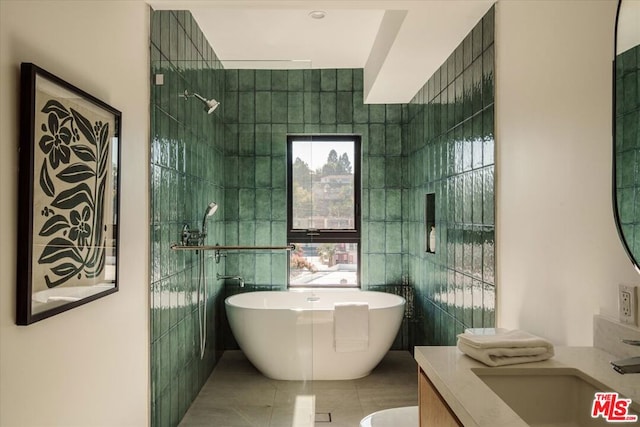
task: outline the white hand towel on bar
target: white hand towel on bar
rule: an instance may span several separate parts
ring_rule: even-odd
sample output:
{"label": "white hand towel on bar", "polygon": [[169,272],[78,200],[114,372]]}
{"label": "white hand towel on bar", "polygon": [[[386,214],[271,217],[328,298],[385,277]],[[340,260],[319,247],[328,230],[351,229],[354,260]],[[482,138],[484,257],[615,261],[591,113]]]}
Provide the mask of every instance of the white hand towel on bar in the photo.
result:
{"label": "white hand towel on bar", "polygon": [[541,361],[551,358],[554,354],[554,347],[549,341],[521,330],[513,330],[508,332],[494,335],[475,335],[467,333],[459,334],[457,346],[462,352],[475,359],[489,366],[498,366],[532,362]]}
{"label": "white hand towel on bar", "polygon": [[369,307],[367,303],[336,303],[334,306],[334,330],[335,352],[354,352],[365,351],[368,349],[369,335]]}

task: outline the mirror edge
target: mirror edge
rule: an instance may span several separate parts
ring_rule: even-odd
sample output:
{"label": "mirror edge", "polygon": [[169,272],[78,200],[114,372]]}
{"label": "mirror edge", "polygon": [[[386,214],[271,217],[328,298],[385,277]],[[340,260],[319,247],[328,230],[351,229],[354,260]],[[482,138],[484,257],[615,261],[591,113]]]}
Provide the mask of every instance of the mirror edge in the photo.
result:
{"label": "mirror edge", "polygon": [[623,0],[617,0],[614,29],[614,39],[612,69],[612,107],[611,111],[612,125],[612,179],[611,183],[612,197],[612,204],[615,224],[618,235],[624,249],[632,264],[638,273],[640,273],[640,261],[635,259],[634,255],[624,235],[622,228],[618,206],[617,182],[616,139],[616,85],[616,73],[618,57],[617,52],[619,40],[618,39],[618,29],[620,18],[620,12]]}

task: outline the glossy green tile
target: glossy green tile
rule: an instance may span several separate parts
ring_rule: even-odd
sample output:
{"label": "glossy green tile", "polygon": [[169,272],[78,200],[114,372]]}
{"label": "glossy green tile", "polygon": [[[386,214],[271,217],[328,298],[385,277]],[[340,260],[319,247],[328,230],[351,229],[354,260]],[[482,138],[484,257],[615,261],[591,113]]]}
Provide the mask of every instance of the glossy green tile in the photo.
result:
{"label": "glossy green tile", "polygon": [[239,157],[239,186],[245,188],[255,188],[255,158],[251,157]]}
{"label": "glossy green tile", "polygon": [[272,128],[271,124],[255,124],[255,149],[254,153],[258,156],[270,156],[272,152],[271,142],[272,134]]}
{"label": "glossy green tile", "polygon": [[341,134],[353,134],[354,130],[353,131],[353,126],[350,122],[346,124],[338,124],[336,127],[336,133]]}
{"label": "glossy green tile", "polygon": [[[337,100],[336,98],[337,105],[337,110],[336,115],[338,123],[352,123],[354,118],[353,115],[353,97],[352,92],[348,92],[337,92]],[[337,70],[340,71],[345,71],[343,70]]]}
{"label": "glossy green tile", "polygon": [[368,249],[369,253],[385,253],[385,242],[386,230],[385,222],[379,221],[375,221],[368,224]]}
{"label": "glossy green tile", "polygon": [[[390,254],[400,254],[402,250],[402,224],[399,222],[386,222],[385,239],[385,253]],[[397,272],[398,279],[401,271],[401,262],[397,261],[393,263],[398,265],[391,272]],[[387,269],[389,273],[389,268],[387,265]]]}
{"label": "glossy green tile", "polygon": [[255,92],[239,92],[238,96],[239,98],[239,104],[238,123],[255,123]]}
{"label": "glossy green tile", "polygon": [[384,155],[386,151],[385,150],[385,143],[386,133],[385,126],[381,124],[369,124],[369,134],[368,155]]}
{"label": "glossy green tile", "polygon": [[274,91],[287,91],[287,71],[283,70],[273,70],[271,73],[271,89]]}
{"label": "glossy green tile", "polygon": [[[272,280],[271,284],[277,285],[281,286],[282,290],[286,289],[287,277],[287,267],[288,259],[286,253],[275,253],[271,255],[271,276]],[[277,244],[280,245],[285,244],[282,242]]]}
{"label": "glossy green tile", "polygon": [[242,156],[250,156],[254,154],[255,150],[255,128],[253,124],[240,124],[238,127],[238,154]]}
{"label": "glossy green tile", "polygon": [[238,108],[239,104],[238,97],[238,93],[236,92],[227,91],[225,94],[225,101],[222,106],[224,115],[224,121],[227,123],[237,123],[238,119]]}
{"label": "glossy green tile", "polygon": [[333,134],[337,133],[337,125],[335,124],[321,124],[320,127],[319,133],[322,134]]}
{"label": "glossy green tile", "polygon": [[482,76],[482,83],[483,105],[485,107],[494,103],[494,91],[493,87],[494,83],[494,46],[490,45],[485,51],[482,56],[483,69]]}
{"label": "glossy green tile", "polygon": [[[271,245],[280,246],[286,244],[286,221],[271,221]],[[288,254],[285,255],[288,257]]]}
{"label": "glossy green tile", "polygon": [[286,92],[272,92],[272,124],[279,124],[281,123],[286,124],[288,115],[287,108],[287,101],[288,97]]}
{"label": "glossy green tile", "polygon": [[303,98],[304,100],[304,124],[320,124],[320,92],[304,92]]}
{"label": "glossy green tile", "polygon": [[483,48],[483,31],[482,22],[481,22],[475,26],[472,31],[472,54],[474,60],[482,54]]}
{"label": "glossy green tile", "polygon": [[272,195],[271,206],[271,216],[272,220],[278,220],[282,221],[286,220],[286,190],[283,188],[273,189]]}
{"label": "glossy green tile", "polygon": [[303,74],[303,70],[291,70],[287,72],[287,89],[290,91],[303,91],[304,89]]}
{"label": "glossy green tile", "polygon": [[385,195],[386,217],[385,215],[386,220],[393,221],[398,221],[402,219],[402,190],[387,189]]}
{"label": "glossy green tile", "polygon": [[385,119],[386,113],[385,115],[386,108],[384,104],[369,104],[369,123],[385,123]]}
{"label": "glossy green tile", "polygon": [[358,123],[360,124],[369,122],[369,107],[363,103],[363,95],[362,91],[353,91],[352,94],[353,123]]}
{"label": "glossy green tile", "polygon": [[271,157],[265,156],[260,156],[255,158],[255,164],[256,168],[255,177],[255,184],[257,188],[271,187]]}
{"label": "glossy green tile", "polygon": [[271,70],[255,70],[255,91],[271,91]]}
{"label": "glossy green tile", "polygon": [[337,69],[337,78],[336,89],[339,91],[354,91],[353,84],[353,69]]}
{"label": "glossy green tile", "polygon": [[402,129],[400,124],[387,124],[385,127],[385,152],[387,156],[398,156],[402,154],[402,146],[401,142],[402,134]]}
{"label": "glossy green tile", "polygon": [[626,151],[633,148],[637,146],[637,143],[640,139],[640,124],[638,121],[640,118],[640,112],[627,112],[621,116],[622,128],[622,139],[620,145],[621,150]]}
{"label": "glossy green tile", "polygon": [[382,170],[383,170],[384,178],[383,176],[384,187],[388,189],[401,187],[402,179],[402,157],[386,157],[384,166]]}
{"label": "glossy green tile", "polygon": [[259,91],[255,93],[255,123],[271,123],[271,119],[272,97],[271,92],[263,91]]}
{"label": "glossy green tile", "polygon": [[320,92],[320,86],[321,74],[319,69],[313,69],[311,70],[303,70],[303,78],[304,90],[308,92]]}
{"label": "glossy green tile", "polygon": [[368,168],[369,172],[368,177],[368,188],[385,188],[385,158],[380,156],[376,156],[374,157],[368,157]]}
{"label": "glossy green tile", "polygon": [[336,91],[337,70],[333,69],[320,69],[320,91],[327,91],[331,92]]}
{"label": "glossy green tile", "polygon": [[372,254],[368,256],[368,283],[371,285],[381,285],[385,284],[386,277],[385,276],[385,255],[379,254]]}
{"label": "glossy green tile", "polygon": [[271,186],[274,188],[286,188],[286,158],[283,156],[274,157],[271,158]]}
{"label": "glossy green tile", "polygon": [[636,190],[633,188],[625,188],[617,190],[617,199],[619,214],[619,218],[622,224],[628,224],[634,222],[636,206],[640,201],[635,201],[636,194]]}
{"label": "glossy green tile", "polygon": [[384,284],[388,285],[401,284],[402,268],[401,254],[388,254],[385,258],[385,279]]}
{"label": "glossy green tile", "polygon": [[369,219],[382,221],[386,218],[385,211],[386,202],[385,191],[384,189],[371,189],[369,192]]}
{"label": "glossy green tile", "polygon": [[287,122],[291,124],[294,123],[303,123],[303,104],[304,106],[303,97],[303,92],[288,92],[288,118]]}
{"label": "glossy green tile", "polygon": [[[336,92],[320,92],[320,124],[336,124]],[[328,70],[322,70],[323,72]]]}
{"label": "glossy green tile", "polygon": [[[261,285],[271,285],[271,259],[272,258],[270,254],[256,254],[255,269],[255,280],[256,284]],[[258,244],[264,245],[268,245],[271,243],[258,243],[259,242],[266,242],[265,238],[257,239],[257,243]],[[269,229],[269,225],[267,222],[265,229]]]}
{"label": "glossy green tile", "polygon": [[[256,223],[253,221],[244,221],[240,220],[239,223],[239,245],[255,245],[255,227]],[[245,256],[241,255],[241,265],[243,268],[249,266],[254,256]]]}
{"label": "glossy green tile", "polygon": [[239,86],[238,75],[238,71],[240,70],[225,70],[224,78],[225,82],[225,90],[228,92],[233,91],[237,91]]}
{"label": "glossy green tile", "polygon": [[238,91],[255,91],[255,71],[247,69],[242,69],[238,71]]}
{"label": "glossy green tile", "polygon": [[286,144],[287,124],[272,124],[272,135],[271,139],[272,143],[272,155],[275,157],[286,156]]}

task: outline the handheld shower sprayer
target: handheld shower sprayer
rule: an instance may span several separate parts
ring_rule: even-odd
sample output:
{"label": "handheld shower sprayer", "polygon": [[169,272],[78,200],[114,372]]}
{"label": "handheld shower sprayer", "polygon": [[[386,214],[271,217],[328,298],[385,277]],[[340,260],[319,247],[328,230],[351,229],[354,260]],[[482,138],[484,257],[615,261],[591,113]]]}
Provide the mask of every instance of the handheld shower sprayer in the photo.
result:
{"label": "handheld shower sprayer", "polygon": [[214,202],[210,202],[212,203],[209,203],[205,211],[202,222],[202,231],[203,239],[205,235],[206,237],[207,229],[207,221],[208,217],[212,216],[217,210],[219,206]]}
{"label": "handheld shower sprayer", "polygon": [[213,113],[220,104],[217,100],[213,99],[208,100],[197,93],[191,93],[187,90],[185,90],[182,96],[184,96],[185,100],[189,97],[194,97],[198,99],[205,104],[205,110],[209,114]]}
{"label": "handheld shower sprayer", "polygon": [[[197,297],[197,301],[199,324],[200,352],[200,358],[203,359],[205,354],[207,337],[206,329],[207,321],[207,316],[206,305],[208,300],[207,291],[205,258],[204,251],[200,251],[198,286]],[[201,233],[196,231],[198,245],[203,245],[207,232],[207,226],[206,228],[207,219],[217,211],[218,205],[214,202],[212,202],[207,205],[203,216]]]}

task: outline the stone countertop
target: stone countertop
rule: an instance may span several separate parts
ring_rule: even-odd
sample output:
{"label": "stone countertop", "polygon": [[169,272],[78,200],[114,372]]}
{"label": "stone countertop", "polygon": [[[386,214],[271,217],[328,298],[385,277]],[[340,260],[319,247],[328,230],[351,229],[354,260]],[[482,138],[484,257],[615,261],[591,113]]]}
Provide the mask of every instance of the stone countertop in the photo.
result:
{"label": "stone countertop", "polygon": [[477,376],[470,370],[474,368],[503,369],[516,368],[520,369],[535,368],[575,368],[590,376],[599,382],[612,388],[604,391],[615,391],[632,400],[634,407],[640,400],[640,374],[631,374],[621,375],[612,369],[610,362],[619,358],[594,347],[555,347],[555,357],[542,362],[528,363],[491,368],[467,356],[455,347],[439,347],[419,346],[414,349],[414,358],[464,426],[518,427],[528,425]]}

